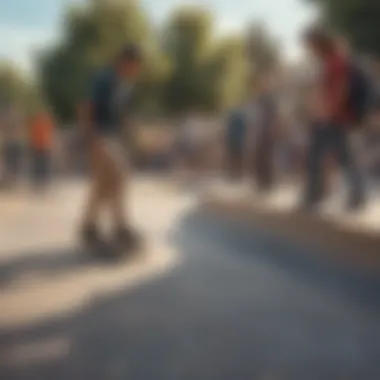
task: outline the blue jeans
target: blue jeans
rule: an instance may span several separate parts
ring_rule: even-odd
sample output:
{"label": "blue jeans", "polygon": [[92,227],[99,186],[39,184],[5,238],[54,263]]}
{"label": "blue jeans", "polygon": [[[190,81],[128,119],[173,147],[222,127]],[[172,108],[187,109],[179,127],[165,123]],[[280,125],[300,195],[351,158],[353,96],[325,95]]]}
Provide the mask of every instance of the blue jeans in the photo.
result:
{"label": "blue jeans", "polygon": [[329,152],[333,154],[341,168],[345,171],[347,182],[349,187],[350,201],[355,202],[363,199],[365,195],[364,184],[362,176],[349,142],[349,137],[346,127],[332,124],[326,125],[314,125],[312,130],[309,150],[307,160],[307,173],[306,202],[310,203],[314,203],[322,200],[324,191],[324,175],[323,166],[325,158]]}
{"label": "blue jeans", "polygon": [[35,186],[42,186],[46,185],[49,181],[51,172],[50,152],[47,150],[40,150],[36,149],[32,151],[32,173]]}

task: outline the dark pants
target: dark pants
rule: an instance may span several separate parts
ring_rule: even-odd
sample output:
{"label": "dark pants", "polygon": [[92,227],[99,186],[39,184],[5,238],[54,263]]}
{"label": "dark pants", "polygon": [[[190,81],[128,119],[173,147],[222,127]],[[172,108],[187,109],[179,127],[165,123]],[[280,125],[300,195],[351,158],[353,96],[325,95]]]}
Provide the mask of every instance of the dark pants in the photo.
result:
{"label": "dark pants", "polygon": [[330,125],[315,125],[312,132],[309,150],[307,160],[307,174],[306,203],[315,203],[323,199],[325,180],[324,163],[329,154],[333,154],[337,162],[345,172],[349,187],[350,200],[353,202],[364,199],[364,183],[358,166],[356,162],[354,153],[351,148],[347,131],[344,126]]}
{"label": "dark pants", "polygon": [[40,150],[36,149],[32,151],[32,175],[34,184],[39,187],[46,185],[49,181],[51,172],[50,151],[41,149]]}
{"label": "dark pants", "polygon": [[274,170],[274,166],[275,162],[274,153],[275,143],[272,137],[266,134],[259,137],[257,146],[257,150],[255,160],[255,178],[257,183],[258,189],[262,191],[269,190],[273,187],[275,179]]}
{"label": "dark pants", "polygon": [[21,172],[22,167],[23,149],[21,145],[16,143],[9,143],[4,147],[5,163],[5,168],[7,177],[14,179],[18,178]]}
{"label": "dark pants", "polygon": [[243,172],[243,148],[239,146],[229,146],[228,149],[228,155],[226,165],[229,178],[232,179],[237,180],[242,178]]}

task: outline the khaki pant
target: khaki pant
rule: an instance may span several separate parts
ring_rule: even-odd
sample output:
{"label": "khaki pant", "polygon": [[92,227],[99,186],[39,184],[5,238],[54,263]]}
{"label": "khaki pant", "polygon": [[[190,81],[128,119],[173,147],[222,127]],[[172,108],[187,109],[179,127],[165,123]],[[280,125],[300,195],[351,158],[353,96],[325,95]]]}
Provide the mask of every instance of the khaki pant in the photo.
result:
{"label": "khaki pant", "polygon": [[107,208],[110,211],[112,220],[116,227],[122,227],[126,225],[124,201],[125,169],[127,162],[126,152],[121,143],[115,138],[99,138],[93,144],[90,149],[91,191],[85,215],[85,225],[93,225],[97,223],[100,212]]}

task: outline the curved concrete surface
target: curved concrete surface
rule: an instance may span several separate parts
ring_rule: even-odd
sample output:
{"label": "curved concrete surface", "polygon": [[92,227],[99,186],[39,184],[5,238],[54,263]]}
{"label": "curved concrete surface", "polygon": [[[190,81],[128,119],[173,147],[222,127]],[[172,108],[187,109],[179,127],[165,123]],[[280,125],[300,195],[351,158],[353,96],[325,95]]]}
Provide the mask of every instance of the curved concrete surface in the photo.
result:
{"label": "curved concrete surface", "polygon": [[[66,313],[11,326],[0,326],[1,357],[0,379],[102,380],[106,379],[177,380],[222,380],[226,379],[301,380],[373,379],[380,378],[380,335],[378,291],[380,287],[377,279],[343,268],[329,266],[300,253],[307,248],[277,238],[267,231],[254,231],[230,220],[225,220],[194,209],[188,197],[163,188],[159,189],[152,184],[143,189],[142,184],[136,184],[135,217],[149,238],[174,252],[177,261],[167,270],[134,287],[118,286],[117,291],[100,294]],[[54,287],[57,273],[49,266],[41,271],[43,261],[35,263],[29,248],[21,256],[8,237],[0,268],[1,294],[25,285],[19,280],[28,267],[39,278],[45,278],[44,286]],[[65,212],[57,203],[55,214],[52,208],[37,208],[41,224],[45,218],[67,226],[77,207],[66,204]],[[81,197],[72,189],[66,195],[74,204]],[[70,238],[58,234],[50,239],[62,243]],[[76,269],[78,277],[89,269],[85,265]],[[59,275],[70,275],[70,269],[61,264],[64,272]],[[26,264],[16,260],[31,255]],[[29,243],[39,240],[35,237],[38,228],[34,227],[34,236]],[[30,308],[40,309],[40,304],[30,304]],[[115,277],[120,276],[119,269],[114,268]],[[40,239],[34,246],[46,244]],[[57,297],[67,298],[58,291]],[[70,293],[76,289],[68,287]]]}

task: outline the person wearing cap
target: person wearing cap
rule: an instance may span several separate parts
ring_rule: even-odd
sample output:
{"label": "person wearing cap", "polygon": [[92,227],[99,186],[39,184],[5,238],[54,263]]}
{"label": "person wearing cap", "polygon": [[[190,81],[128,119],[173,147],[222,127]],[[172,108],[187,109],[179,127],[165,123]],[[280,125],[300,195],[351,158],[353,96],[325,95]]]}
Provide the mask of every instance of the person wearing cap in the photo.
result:
{"label": "person wearing cap", "polygon": [[307,48],[316,59],[319,64],[320,71],[314,87],[310,139],[307,162],[307,183],[304,203],[307,207],[314,206],[322,200],[324,193],[324,162],[333,154],[336,160],[346,173],[349,187],[349,198],[348,207],[355,210],[362,205],[365,199],[364,185],[354,152],[350,144],[350,129],[355,123],[354,109],[350,109],[349,96],[351,69],[351,64],[347,42],[342,46],[342,40],[332,34],[328,29],[318,25],[307,30],[304,36],[304,41]]}
{"label": "person wearing cap", "polygon": [[86,101],[82,103],[79,112],[80,123],[84,130],[84,135],[88,144],[92,185],[84,214],[81,233],[84,243],[101,243],[102,239],[98,224],[101,210],[106,206],[111,213],[112,220],[115,231],[115,238],[122,243],[132,244],[136,241],[137,237],[130,224],[129,215],[124,199],[124,187],[125,183],[124,170],[127,163],[126,152],[122,143],[124,126],[126,125],[133,87],[133,83],[140,73],[142,61],[142,55],[138,46],[128,45],[122,49],[110,66],[103,69],[96,73],[91,84],[91,88]]}

